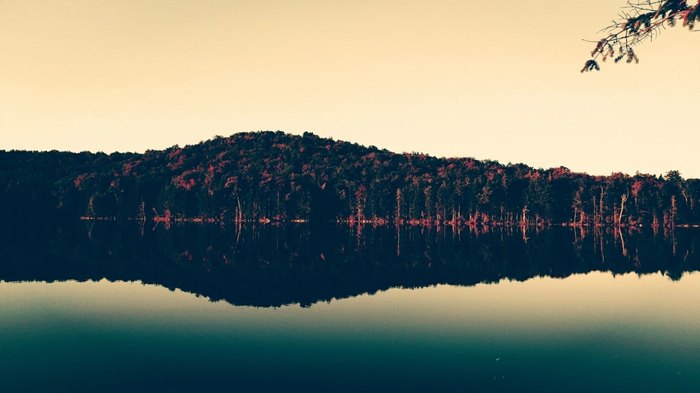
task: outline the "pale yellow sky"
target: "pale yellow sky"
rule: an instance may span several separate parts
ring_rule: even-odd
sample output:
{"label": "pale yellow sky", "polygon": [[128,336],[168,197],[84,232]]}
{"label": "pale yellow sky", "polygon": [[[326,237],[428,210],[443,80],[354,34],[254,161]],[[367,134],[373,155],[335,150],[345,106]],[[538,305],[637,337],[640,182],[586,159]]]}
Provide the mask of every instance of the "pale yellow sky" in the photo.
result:
{"label": "pale yellow sky", "polygon": [[378,1],[300,0],[119,0],[1,0],[0,5],[0,149],[134,151],[195,143],[219,135],[252,130],[311,131],[319,135],[373,145],[396,151],[419,151],[441,156],[467,156],[546,167],[563,165],[575,170],[607,175],[613,171],[660,173],[677,168],[686,176],[700,177],[700,161],[695,158],[699,138],[693,120],[699,94],[700,36],[678,28],[639,48],[640,65],[605,65],[601,73],[578,73],[592,47],[581,39],[591,38],[615,16],[623,0],[590,0],[583,2],[548,0],[515,1],[417,0]]}

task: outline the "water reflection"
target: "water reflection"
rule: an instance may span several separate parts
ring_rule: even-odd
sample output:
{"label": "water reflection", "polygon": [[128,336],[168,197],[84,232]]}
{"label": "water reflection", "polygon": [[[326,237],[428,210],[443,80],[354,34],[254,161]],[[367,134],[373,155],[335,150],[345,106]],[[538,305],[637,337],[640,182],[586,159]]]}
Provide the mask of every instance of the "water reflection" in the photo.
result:
{"label": "water reflection", "polygon": [[619,392],[692,391],[700,381],[700,303],[694,301],[700,294],[700,274],[692,272],[676,283],[657,273],[639,277],[633,273],[614,277],[609,273],[574,274],[566,279],[536,278],[524,282],[502,281],[497,285],[453,286],[443,285],[418,289],[392,289],[375,294],[318,303],[306,308],[294,305],[271,308],[233,306],[225,302],[211,302],[181,291],[172,292],[159,286],[125,282],[0,283],[0,376],[4,392],[203,391],[413,391],[515,391]]}
{"label": "water reflection", "polygon": [[494,283],[506,279],[521,281],[537,277],[563,278],[574,274],[595,271],[646,274],[659,272],[675,280],[700,268],[700,258],[695,251],[700,239],[700,231],[684,230],[669,234],[639,231],[597,231],[589,232],[560,228],[525,233],[497,228],[482,232],[449,228],[362,228],[333,227],[311,228],[305,225],[222,227],[214,225],[191,225],[145,228],[133,223],[75,223],[70,225],[33,227],[2,227],[0,250],[0,281],[45,281],[84,280],[140,281],[202,295],[212,300],[224,300],[235,305],[276,306],[293,303],[305,305],[398,287],[415,288],[443,284],[470,286],[480,283]]}

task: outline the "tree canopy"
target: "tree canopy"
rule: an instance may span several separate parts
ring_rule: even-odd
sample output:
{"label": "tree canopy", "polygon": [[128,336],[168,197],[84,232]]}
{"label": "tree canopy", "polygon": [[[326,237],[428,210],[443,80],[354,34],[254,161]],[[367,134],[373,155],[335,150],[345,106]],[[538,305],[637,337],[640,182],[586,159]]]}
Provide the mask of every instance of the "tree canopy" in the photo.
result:
{"label": "tree canopy", "polygon": [[668,27],[673,27],[679,24],[692,30],[695,28],[695,23],[700,20],[700,2],[694,5],[690,5],[687,0],[628,0],[626,5],[622,9],[617,18],[612,21],[611,25],[602,30],[606,35],[601,39],[595,42],[595,46],[591,53],[591,59],[587,60],[581,72],[600,70],[599,60],[604,62],[611,58],[616,64],[623,60],[627,63],[638,63],[639,59],[635,51],[635,47],[646,40],[651,40]]}
{"label": "tree canopy", "polygon": [[537,169],[521,164],[503,164],[469,158],[439,158],[417,153],[396,154],[386,150],[322,138],[309,133],[299,136],[276,132],[260,132],[221,137],[195,145],[136,154],[0,152],[0,216],[5,218],[88,217],[112,217],[116,219],[215,219],[221,221],[330,221],[399,222],[425,224],[448,221],[463,224],[513,225],[541,223],[587,225],[642,225],[671,227],[677,224],[700,223],[700,180],[685,179],[675,170],[665,176],[613,174],[609,176],[594,176],[573,172],[565,168]]}

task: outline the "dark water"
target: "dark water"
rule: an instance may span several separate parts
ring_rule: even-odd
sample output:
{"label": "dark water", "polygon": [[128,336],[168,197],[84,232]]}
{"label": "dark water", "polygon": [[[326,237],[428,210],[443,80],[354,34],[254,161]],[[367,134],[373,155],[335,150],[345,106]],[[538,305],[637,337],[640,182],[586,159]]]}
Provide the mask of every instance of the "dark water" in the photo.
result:
{"label": "dark water", "polygon": [[430,229],[365,228],[361,233],[341,227],[310,229],[306,226],[224,228],[213,226],[140,227],[134,224],[78,223],[68,225],[14,226],[0,230],[0,392],[64,391],[461,391],[696,391],[700,381],[700,256],[695,251],[700,242],[700,232],[652,233],[581,233],[562,228],[528,233],[494,230],[484,233]]}

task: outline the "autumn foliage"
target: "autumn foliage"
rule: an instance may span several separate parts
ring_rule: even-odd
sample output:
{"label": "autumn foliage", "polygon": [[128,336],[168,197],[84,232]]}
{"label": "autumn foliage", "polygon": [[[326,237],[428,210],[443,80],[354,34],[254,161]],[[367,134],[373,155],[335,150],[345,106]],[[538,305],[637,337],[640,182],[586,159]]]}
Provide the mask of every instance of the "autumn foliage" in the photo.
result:
{"label": "autumn foliage", "polygon": [[671,171],[664,176],[614,174],[610,176],[592,176],[563,168],[537,169],[521,164],[508,165],[469,158],[440,158],[414,153],[395,154],[386,150],[318,137],[309,133],[299,136],[276,132],[253,132],[218,138],[195,145],[139,154],[124,154],[0,151],[0,208],[4,217],[108,217],[114,219],[155,218],[169,211],[169,219],[195,219],[199,222],[212,221],[296,221],[389,223],[431,225],[497,225],[648,226],[671,226],[700,223],[700,181],[683,179],[678,172]]}

